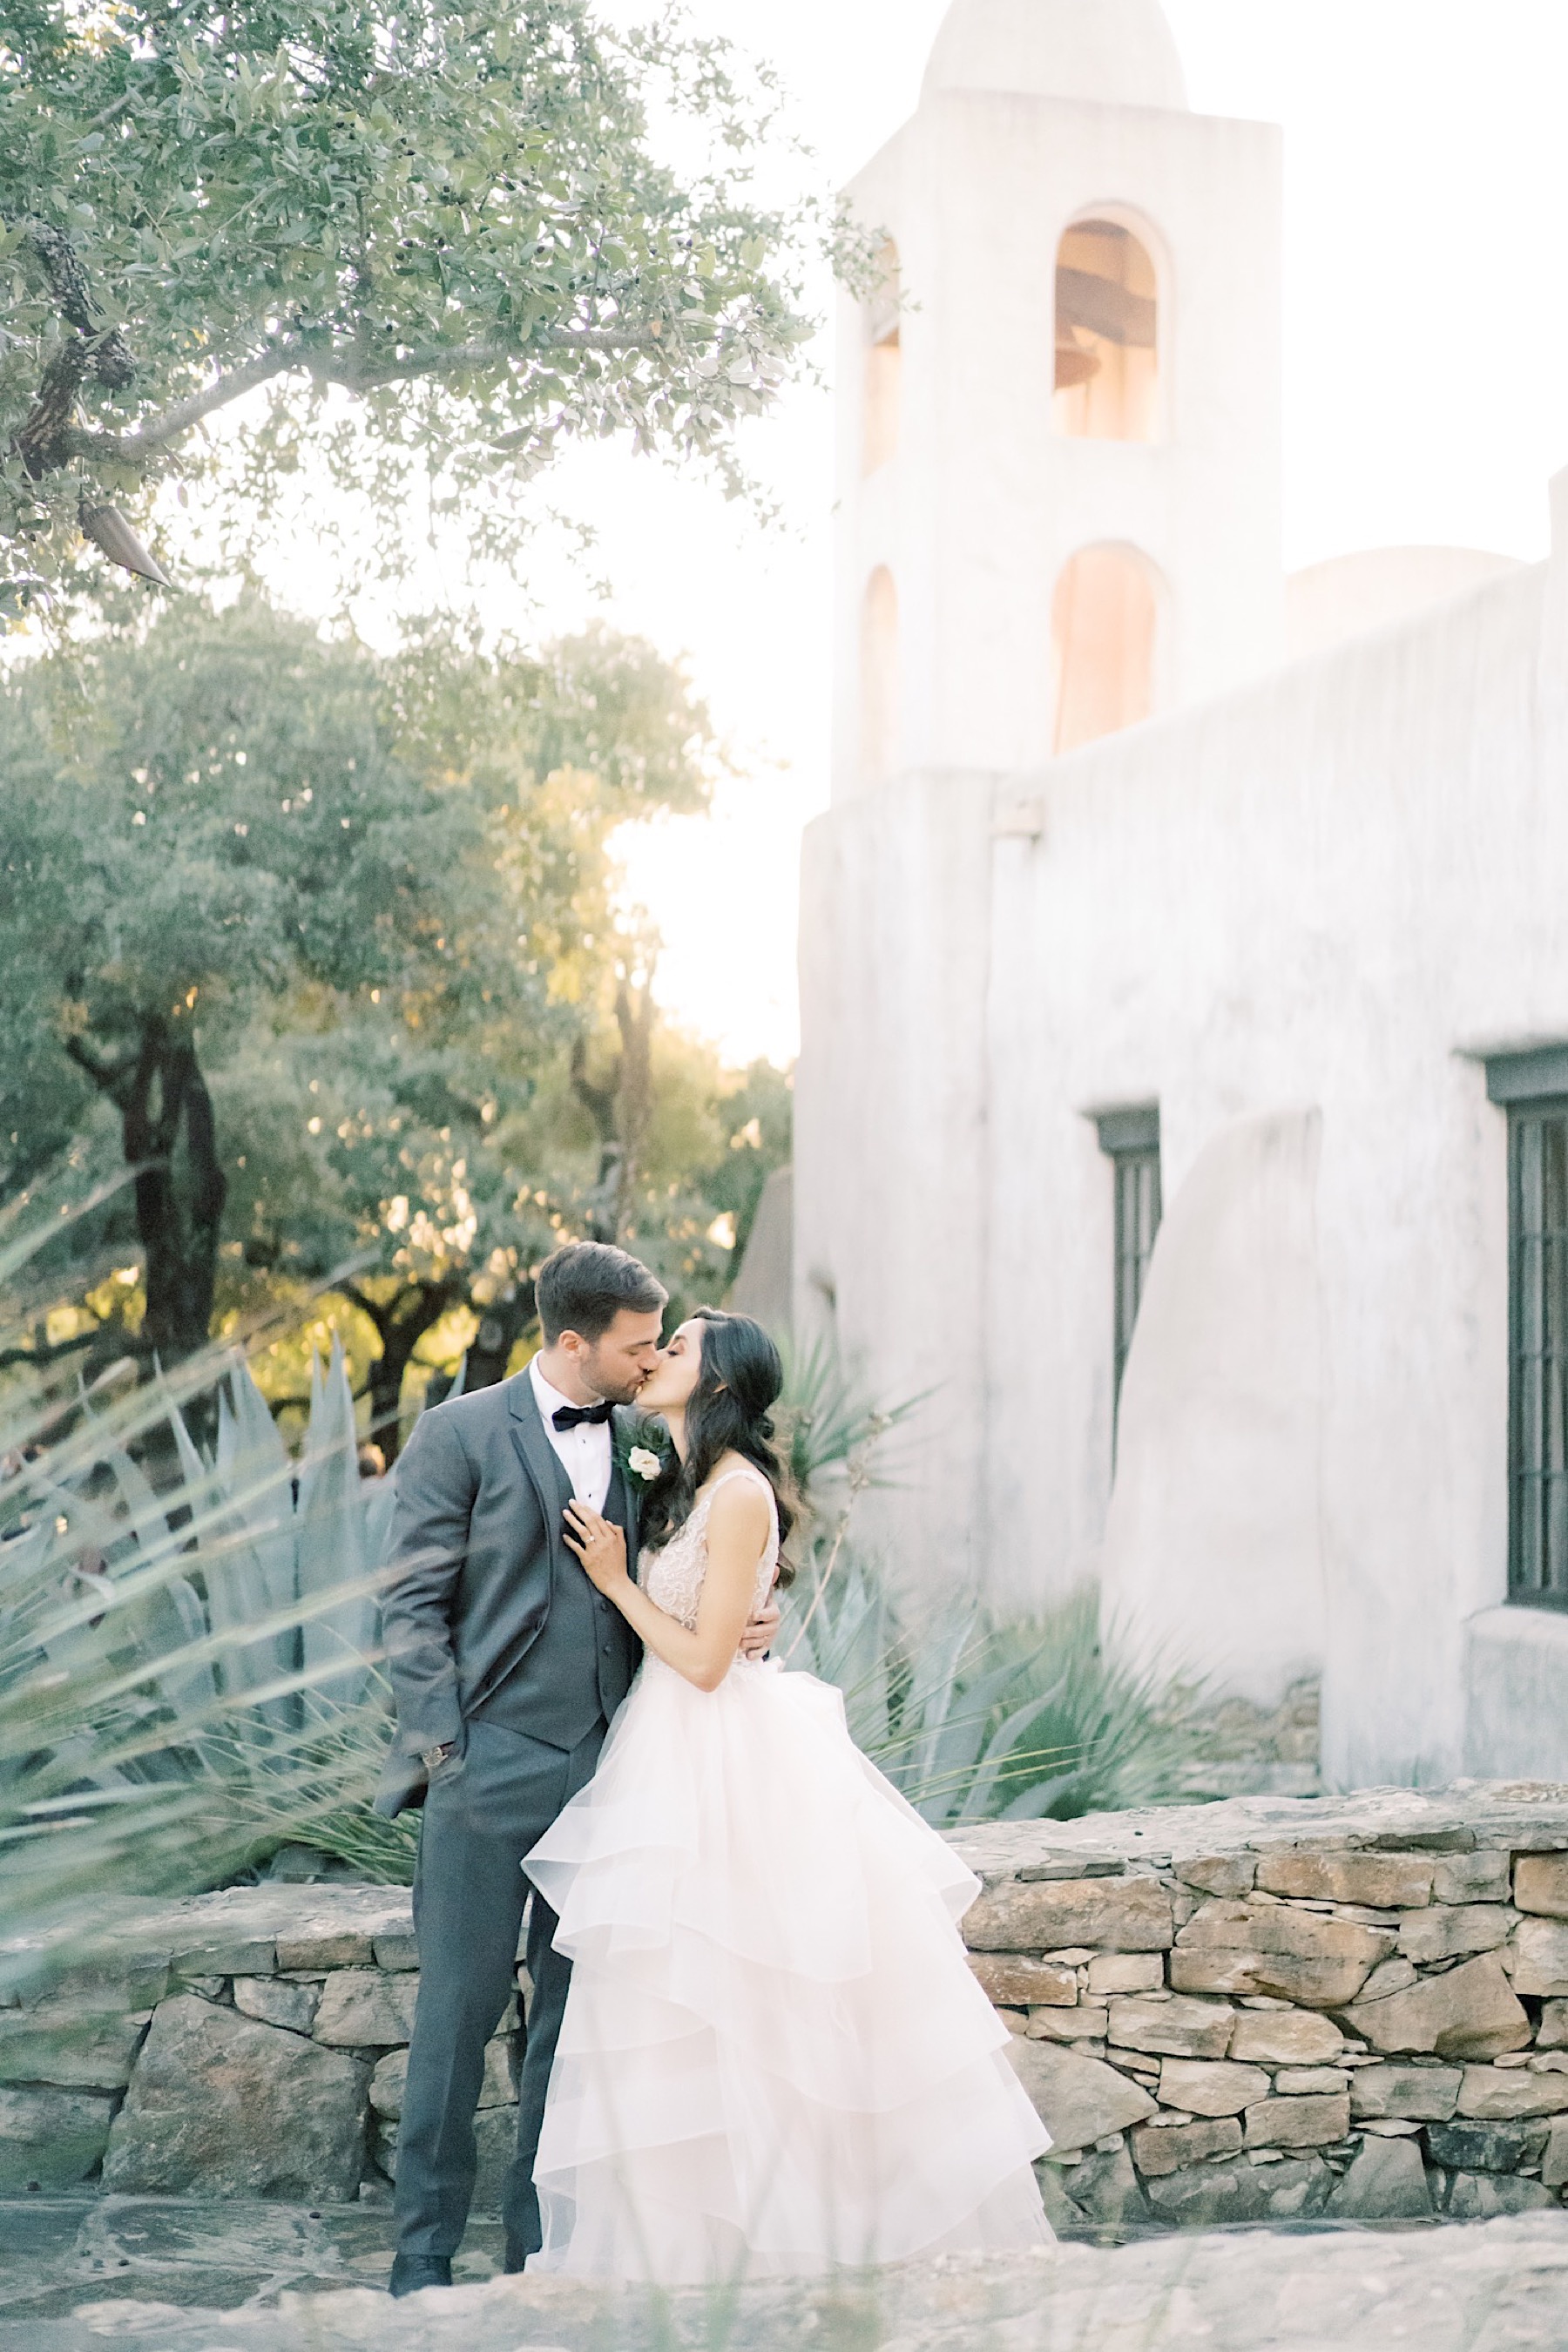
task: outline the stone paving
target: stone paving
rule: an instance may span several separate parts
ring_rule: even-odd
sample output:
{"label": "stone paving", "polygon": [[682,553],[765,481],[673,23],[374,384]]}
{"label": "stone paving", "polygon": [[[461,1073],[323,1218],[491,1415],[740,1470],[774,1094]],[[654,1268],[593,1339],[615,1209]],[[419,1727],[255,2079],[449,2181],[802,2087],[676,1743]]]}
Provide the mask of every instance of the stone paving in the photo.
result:
{"label": "stone paving", "polygon": [[[66,2319],[85,2302],[137,2298],[155,2309],[187,2306],[210,2313],[275,2304],[279,2294],[383,2284],[392,2260],[391,2218],[384,2207],[342,2205],[315,2208],[255,2201],[85,2195],[0,2200],[0,2343],[6,2350],[46,2340],[41,2323]],[[500,2224],[476,2220],[470,2224],[457,2275],[480,2283],[500,2270]],[[79,2327],[59,2342],[97,2341]],[[125,2325],[130,2329],[134,2304],[127,2299]]]}
{"label": "stone paving", "polygon": [[0,2352],[98,2352],[107,2342],[138,2352],[1544,2352],[1568,2347],[1568,2214],[1544,2211],[1468,2225],[1160,2234],[1119,2246],[1068,2242],[1046,2255],[1003,2263],[956,2258],[907,2266],[871,2282],[748,2287],[733,2297],[598,2293],[561,2283],[496,2279],[494,2229],[471,2229],[459,2286],[391,2305],[378,2287],[390,2258],[386,2212],[107,2197],[0,2202]]}

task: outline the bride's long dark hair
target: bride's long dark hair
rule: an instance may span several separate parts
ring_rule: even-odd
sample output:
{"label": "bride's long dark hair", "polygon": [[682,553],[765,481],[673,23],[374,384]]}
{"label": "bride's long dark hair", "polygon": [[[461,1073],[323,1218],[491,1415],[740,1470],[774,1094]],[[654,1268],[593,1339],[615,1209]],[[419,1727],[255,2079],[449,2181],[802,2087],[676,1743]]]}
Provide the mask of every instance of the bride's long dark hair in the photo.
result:
{"label": "bride's long dark hair", "polygon": [[[687,1459],[683,1465],[671,1446],[659,1477],[646,1490],[640,1539],[647,1549],[668,1542],[689,1517],[698,1493],[727,1451],[742,1455],[767,1478],[775,1497],[782,1546],[795,1520],[788,1496],[789,1479],[773,1443],[774,1430],[771,1411],[784,1386],[784,1369],[778,1349],[763,1326],[749,1318],[703,1307],[692,1318],[702,1324],[700,1374],[686,1407]],[[781,1563],[778,1582],[786,1584],[792,1572]]]}

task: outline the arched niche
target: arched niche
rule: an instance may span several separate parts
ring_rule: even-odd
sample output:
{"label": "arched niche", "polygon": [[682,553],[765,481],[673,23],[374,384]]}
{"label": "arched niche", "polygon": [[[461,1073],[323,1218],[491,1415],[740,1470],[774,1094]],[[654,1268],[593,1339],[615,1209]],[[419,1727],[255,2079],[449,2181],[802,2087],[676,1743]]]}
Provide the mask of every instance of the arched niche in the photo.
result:
{"label": "arched niche", "polygon": [[889,238],[879,250],[877,288],[863,308],[866,339],[862,425],[862,474],[868,477],[895,455],[899,444],[901,373],[900,259],[896,244]]}
{"label": "arched niche", "polygon": [[1157,437],[1159,383],[1159,295],[1157,273],[1149,246],[1130,227],[1111,218],[1098,216],[1079,221],[1065,230],[1058,249],[1055,285],[1055,362],[1053,418],[1058,432],[1069,436],[1148,442]]}
{"label": "arched niche", "polygon": [[868,785],[882,782],[894,772],[898,755],[899,709],[899,620],[897,593],[891,574],[886,566],[879,566],[868,578],[862,603],[860,663],[860,768],[862,779]]}
{"label": "arched niche", "polygon": [[1161,597],[1154,570],[1137,551],[1119,544],[1101,544],[1080,549],[1064,567],[1056,583],[1051,607],[1053,751],[1059,753],[1124,729],[1149,717],[1152,709]]}

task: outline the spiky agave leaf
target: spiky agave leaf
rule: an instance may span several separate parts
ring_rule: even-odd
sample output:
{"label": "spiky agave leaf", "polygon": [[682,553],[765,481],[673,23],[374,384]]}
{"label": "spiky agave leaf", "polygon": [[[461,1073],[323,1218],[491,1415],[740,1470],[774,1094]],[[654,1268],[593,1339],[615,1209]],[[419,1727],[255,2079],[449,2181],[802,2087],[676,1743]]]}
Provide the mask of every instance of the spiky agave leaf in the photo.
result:
{"label": "spiky agave leaf", "polygon": [[[378,1563],[390,1505],[389,1481],[363,1496],[353,1483],[353,1408],[341,1362],[330,1367],[305,1445],[313,1547],[303,1582],[293,1468],[247,1371],[230,1350],[215,1349],[146,1383],[62,1391],[18,1378],[0,1393],[0,1910],[6,1934],[0,1975],[36,1965],[40,1950],[90,1940],[110,1897],[185,1892],[224,1882],[259,1853],[320,1831],[379,1876],[409,1875],[410,1833],[367,1814],[389,1727],[386,1685],[376,1670]],[[57,1225],[30,1226],[14,1213],[0,1223],[0,1261],[15,1284],[53,1241]],[[198,1452],[184,1420],[190,1400],[222,1386],[215,1457]],[[10,1337],[0,1291],[0,1347]]]}
{"label": "spiky agave leaf", "polygon": [[[791,1661],[838,1685],[857,1743],[932,1825],[945,1830],[986,1818],[1066,1819],[1093,1811],[1201,1798],[1210,1747],[1203,1684],[1173,1669],[1127,1665],[1114,1643],[1101,1643],[1095,1594],[1086,1589],[1037,1619],[997,1620],[973,1600],[959,1599],[933,1611],[893,1597],[882,1570],[851,1554],[832,1594],[809,1624]],[[798,1587],[786,1606],[780,1648],[788,1659],[803,1601]]]}
{"label": "spiky agave leaf", "polygon": [[828,1343],[820,1339],[805,1348],[784,1343],[784,1384],[776,1412],[785,1458],[795,1484],[804,1496],[812,1496],[824,1484],[858,1461],[865,1465],[867,1486],[896,1484],[896,1465],[888,1459],[883,1441],[908,1421],[925,1399],[921,1395],[884,1407],[870,1399]]}
{"label": "spiky agave leaf", "polygon": [[[358,1465],[354,1408],[341,1339],[334,1334],[330,1361],[324,1371],[312,1353],[311,1403],[300,1473],[297,1526],[298,1580],[301,1597],[359,1581],[366,1567],[366,1517]],[[327,1613],[311,1617],[304,1634],[303,1654],[307,1664],[320,1664],[335,1652],[345,1660],[366,1657],[376,1644],[376,1613],[374,1596],[364,1592]],[[341,1694],[346,1705],[363,1695],[363,1677],[345,1685]]]}

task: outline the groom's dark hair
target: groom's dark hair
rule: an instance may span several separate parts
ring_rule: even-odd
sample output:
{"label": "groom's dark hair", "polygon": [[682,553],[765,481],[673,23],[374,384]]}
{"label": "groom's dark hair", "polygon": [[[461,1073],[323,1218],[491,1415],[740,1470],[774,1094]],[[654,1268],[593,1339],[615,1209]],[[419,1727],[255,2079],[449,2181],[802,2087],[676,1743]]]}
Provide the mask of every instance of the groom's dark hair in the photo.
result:
{"label": "groom's dark hair", "polygon": [[544,1343],[552,1346],[565,1330],[574,1330],[591,1343],[602,1337],[623,1308],[643,1315],[661,1310],[668,1302],[668,1292],[644,1265],[619,1247],[597,1243],[575,1243],[561,1247],[545,1261],[537,1276],[536,1299]]}

